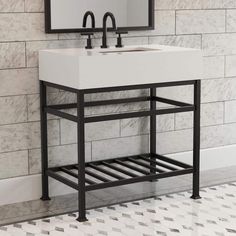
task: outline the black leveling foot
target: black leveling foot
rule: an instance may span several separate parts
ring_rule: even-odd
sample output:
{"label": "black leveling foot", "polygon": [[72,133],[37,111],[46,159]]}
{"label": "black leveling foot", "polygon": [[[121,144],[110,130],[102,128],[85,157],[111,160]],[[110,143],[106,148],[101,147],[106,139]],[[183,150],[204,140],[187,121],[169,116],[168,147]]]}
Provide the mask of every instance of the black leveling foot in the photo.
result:
{"label": "black leveling foot", "polygon": [[192,195],[191,198],[195,200],[201,199],[202,198],[198,195],[196,196]]}
{"label": "black leveling foot", "polygon": [[83,218],[78,217],[77,220],[79,222],[85,222],[89,220],[85,217],[86,218],[82,217]]}
{"label": "black leveling foot", "polygon": [[40,199],[43,201],[47,201],[51,200],[51,198],[47,196],[42,196]]}

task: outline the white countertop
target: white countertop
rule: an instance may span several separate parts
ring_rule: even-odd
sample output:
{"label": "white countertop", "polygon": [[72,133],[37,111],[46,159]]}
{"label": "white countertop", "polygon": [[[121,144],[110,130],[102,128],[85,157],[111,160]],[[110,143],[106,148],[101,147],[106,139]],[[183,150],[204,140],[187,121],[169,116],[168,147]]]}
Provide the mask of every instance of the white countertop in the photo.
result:
{"label": "white countertop", "polygon": [[96,48],[89,50],[83,48],[55,49],[41,50],[39,53],[39,79],[45,81],[53,83],[78,89],[86,89],[108,87],[134,85],[167,82],[202,79],[202,75],[203,67],[201,50],[196,49],[158,45],[139,45],[137,46],[129,46],[122,48],[111,47],[107,49]]}

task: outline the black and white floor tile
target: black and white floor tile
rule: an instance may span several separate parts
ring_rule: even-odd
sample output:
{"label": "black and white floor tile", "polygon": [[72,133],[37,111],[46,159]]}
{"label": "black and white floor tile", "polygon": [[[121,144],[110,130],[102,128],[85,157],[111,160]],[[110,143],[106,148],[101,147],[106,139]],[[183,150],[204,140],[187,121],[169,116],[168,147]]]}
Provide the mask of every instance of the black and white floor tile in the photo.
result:
{"label": "black and white floor tile", "polygon": [[119,236],[123,235],[132,236],[151,236],[155,235],[166,236],[231,236],[236,235],[236,183],[232,183],[201,189],[201,195],[202,199],[196,200],[189,199],[191,192],[183,192],[127,203],[87,211],[87,216],[89,221],[82,223],[76,222],[77,213],[58,216],[45,219],[31,221],[0,227],[0,236],[97,236]]}

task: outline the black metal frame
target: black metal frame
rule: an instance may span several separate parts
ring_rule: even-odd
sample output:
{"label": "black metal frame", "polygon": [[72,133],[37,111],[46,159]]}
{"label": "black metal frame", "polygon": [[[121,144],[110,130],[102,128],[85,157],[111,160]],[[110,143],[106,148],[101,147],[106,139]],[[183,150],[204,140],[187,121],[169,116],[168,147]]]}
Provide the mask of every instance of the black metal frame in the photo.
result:
{"label": "black metal frame", "polygon": [[[152,181],[158,179],[174,176],[193,173],[193,193],[192,198],[196,199],[200,198],[199,193],[200,144],[200,94],[201,80],[194,80],[192,81],[186,81],[152,84],[94,89],[78,90],[42,81],[40,81],[41,121],[42,159],[42,200],[49,200],[49,193],[48,178],[49,176],[79,191],[78,201],[79,199],[79,214],[78,221],[86,221],[86,192],[93,190],[146,181]],[[96,122],[146,116],[150,116],[150,153],[147,153],[138,155],[112,159],[85,163],[85,123]],[[158,154],[156,152],[156,115],[184,112],[194,111],[193,154],[193,165],[189,165]],[[78,145],[78,163],[60,167],[48,168],[48,157],[47,114],[52,114],[57,116],[77,123]],[[85,107],[97,106],[138,102],[145,102],[150,102],[150,109],[146,111],[130,112],[119,114],[103,115],[91,117],[85,117],[84,113]],[[156,93],[156,88],[163,87],[180,86],[183,85],[193,85],[194,89],[194,105],[165,98],[158,97]],[[149,89],[150,96],[110,100],[85,102],[84,95],[90,93],[107,92],[125,90],[138,89]],[[77,94],[77,103],[58,105],[47,105],[47,95],[46,88],[48,87],[58,88]],[[162,109],[157,109],[156,102],[160,102],[176,106]],[[77,108],[77,116],[69,114],[61,110],[68,109]],[[75,181],[71,180],[72,176]],[[65,173],[69,178],[65,177]]]}
{"label": "black metal frame", "polygon": [[[52,29],[51,26],[51,0],[44,0],[45,4],[45,32],[48,33],[74,33],[93,32],[102,32],[102,28],[88,29],[84,28],[76,29]],[[155,25],[155,19],[154,21],[155,15],[155,1],[153,0],[149,0],[149,22],[148,26],[127,27],[118,27],[118,30],[121,31],[136,31],[153,30]],[[108,30],[109,31],[113,31],[110,27]]]}

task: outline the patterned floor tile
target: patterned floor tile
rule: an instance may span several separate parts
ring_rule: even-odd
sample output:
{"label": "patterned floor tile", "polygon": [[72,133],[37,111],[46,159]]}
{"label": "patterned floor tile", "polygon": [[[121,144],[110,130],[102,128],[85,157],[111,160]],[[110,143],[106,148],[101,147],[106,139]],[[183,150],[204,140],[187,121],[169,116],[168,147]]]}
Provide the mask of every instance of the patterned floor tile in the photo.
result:
{"label": "patterned floor tile", "polygon": [[82,223],[76,222],[77,213],[73,213],[39,220],[34,220],[22,223],[0,227],[0,236],[93,236],[155,236],[226,236],[236,235],[236,183],[231,183],[202,189],[201,192],[202,199],[194,200],[190,198],[192,192],[184,192],[157,197],[101,208],[90,210],[87,213],[89,221]]}

